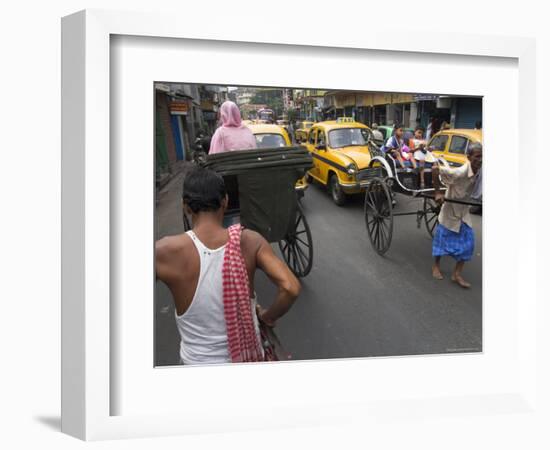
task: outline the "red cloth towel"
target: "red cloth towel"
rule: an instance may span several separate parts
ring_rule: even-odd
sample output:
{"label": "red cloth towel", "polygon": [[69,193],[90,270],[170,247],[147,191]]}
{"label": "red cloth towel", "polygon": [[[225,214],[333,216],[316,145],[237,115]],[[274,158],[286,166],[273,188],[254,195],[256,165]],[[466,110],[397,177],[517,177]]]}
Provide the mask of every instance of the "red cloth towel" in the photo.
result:
{"label": "red cloth towel", "polygon": [[224,313],[227,330],[229,352],[232,362],[255,362],[264,360],[261,343],[257,336],[253,318],[248,275],[244,259],[241,252],[240,240],[243,227],[239,223],[228,228],[229,240],[226,246],[222,271],[223,283],[223,295]]}

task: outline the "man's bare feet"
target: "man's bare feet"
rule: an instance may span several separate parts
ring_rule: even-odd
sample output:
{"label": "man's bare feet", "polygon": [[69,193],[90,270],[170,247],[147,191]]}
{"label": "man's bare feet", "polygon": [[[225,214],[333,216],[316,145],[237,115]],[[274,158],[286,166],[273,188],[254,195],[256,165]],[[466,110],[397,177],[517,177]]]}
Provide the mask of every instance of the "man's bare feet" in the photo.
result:
{"label": "man's bare feet", "polygon": [[438,280],[443,280],[444,277],[443,276],[441,272],[439,267],[435,265],[433,265],[432,268],[432,277]]}
{"label": "man's bare feet", "polygon": [[451,278],[452,281],[457,283],[457,284],[463,288],[470,288],[471,286],[471,284],[465,280],[459,275],[453,274]]}

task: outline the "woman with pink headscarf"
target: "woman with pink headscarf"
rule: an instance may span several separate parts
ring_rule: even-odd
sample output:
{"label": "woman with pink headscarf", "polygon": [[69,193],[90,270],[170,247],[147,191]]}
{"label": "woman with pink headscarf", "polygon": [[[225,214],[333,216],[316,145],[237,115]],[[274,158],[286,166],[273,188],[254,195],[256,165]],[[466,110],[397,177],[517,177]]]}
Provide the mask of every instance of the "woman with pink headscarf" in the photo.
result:
{"label": "woman with pink headscarf", "polygon": [[211,141],[209,154],[221,153],[224,152],[238,150],[252,149],[257,147],[256,139],[249,128],[242,123],[240,111],[237,105],[231,101],[225,101],[220,108],[220,116],[222,124],[216,131],[213,136]]}

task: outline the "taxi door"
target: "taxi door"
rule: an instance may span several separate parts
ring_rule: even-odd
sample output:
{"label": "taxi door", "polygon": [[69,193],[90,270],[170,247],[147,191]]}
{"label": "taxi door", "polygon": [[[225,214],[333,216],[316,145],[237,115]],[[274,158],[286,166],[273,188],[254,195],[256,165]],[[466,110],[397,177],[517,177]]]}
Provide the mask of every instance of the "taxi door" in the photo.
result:
{"label": "taxi door", "polygon": [[322,183],[327,184],[329,176],[328,175],[330,165],[326,162],[326,160],[330,159],[325,131],[323,129],[319,128],[316,133],[314,151],[318,158],[316,158],[318,163],[318,168],[319,178]]}
{"label": "taxi door", "polygon": [[446,151],[445,158],[450,165],[455,167],[463,165],[467,160],[466,151],[468,147],[469,143],[469,139],[467,137],[460,135],[452,135]]}
{"label": "taxi door", "polygon": [[309,131],[307,140],[304,144],[308,151],[312,156],[313,162],[313,166],[308,172],[312,177],[320,181],[322,181],[320,177],[320,170],[319,159],[315,157],[318,153],[316,147],[315,149],[316,141],[317,129],[312,127]]}
{"label": "taxi door", "polygon": [[447,160],[446,156],[446,152],[449,141],[449,134],[437,134],[432,137],[428,144],[428,148],[432,148],[433,155],[437,158],[441,157]]}

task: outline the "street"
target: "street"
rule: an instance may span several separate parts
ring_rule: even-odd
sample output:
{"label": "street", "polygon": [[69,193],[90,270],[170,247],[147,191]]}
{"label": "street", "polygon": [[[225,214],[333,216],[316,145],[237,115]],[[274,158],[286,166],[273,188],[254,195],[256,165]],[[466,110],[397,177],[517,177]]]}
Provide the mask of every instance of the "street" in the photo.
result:
{"label": "street", "polygon": [[[302,280],[302,292],[293,307],[278,323],[276,331],[283,345],[295,360],[446,353],[453,352],[474,352],[482,350],[482,221],[480,216],[472,215],[477,245],[472,260],[465,266],[464,277],[473,284],[470,290],[463,289],[450,281],[450,272],[454,262],[451,258],[443,258],[442,267],[445,279],[439,282],[431,277],[431,239],[423,224],[418,230],[415,216],[395,217],[393,239],[388,253],[382,258],[372,248],[366,231],[363,213],[363,196],[355,196],[343,207],[337,207],[323,187],[315,184],[309,186],[301,203],[313,236],[314,253],[312,272]],[[174,308],[169,291],[164,284],[157,282],[155,301],[155,362],[157,366],[179,364],[179,338],[174,319]],[[157,196],[157,238],[183,232],[181,213],[181,190],[183,175],[179,174]],[[266,308],[275,297],[275,288],[263,273],[258,272],[255,282],[259,302]],[[397,195],[395,212],[414,211],[422,207],[422,199]],[[275,243],[275,253],[280,254]]]}

